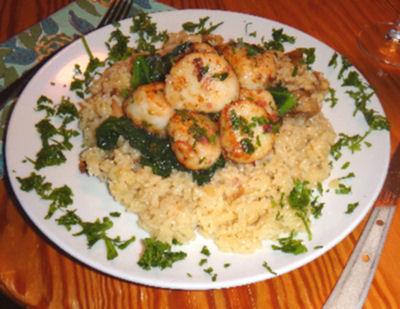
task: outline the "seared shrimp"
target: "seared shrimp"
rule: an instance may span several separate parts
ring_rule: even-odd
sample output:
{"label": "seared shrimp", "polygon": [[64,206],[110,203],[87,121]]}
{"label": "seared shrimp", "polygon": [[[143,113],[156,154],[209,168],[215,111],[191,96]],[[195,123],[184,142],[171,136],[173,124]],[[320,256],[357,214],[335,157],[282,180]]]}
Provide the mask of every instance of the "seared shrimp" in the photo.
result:
{"label": "seared shrimp", "polygon": [[239,100],[225,107],[220,116],[219,121],[221,144],[229,159],[235,162],[242,163],[249,163],[262,158],[270,152],[273,146],[275,138],[275,133],[272,133],[267,113],[264,108],[249,100]]}
{"label": "seared shrimp", "polygon": [[264,108],[267,113],[269,119],[273,122],[275,122],[279,120],[278,110],[273,97],[269,91],[261,89],[254,90],[243,88],[241,88],[239,94],[239,100],[248,100],[254,102],[258,105]]}
{"label": "seared shrimp", "polygon": [[126,115],[131,119],[134,124],[147,130],[148,132],[162,136],[166,136],[166,128],[169,120],[175,112],[166,100],[164,95],[165,85],[163,82],[155,82],[149,84],[143,85],[137,88],[130,99],[126,100],[123,107]]}
{"label": "seared shrimp", "polygon": [[218,125],[205,115],[192,111],[180,110],[170,120],[167,129],[170,139],[171,148],[175,154],[179,162],[189,169],[198,170],[208,168],[216,162],[220,156],[221,152],[221,148],[218,133]]}
{"label": "seared shrimp", "polygon": [[237,100],[239,93],[239,82],[230,64],[221,56],[216,53],[208,52],[194,52],[185,56],[176,63],[171,69],[169,74],[166,78],[166,98],[173,108],[178,109],[185,109],[189,110],[209,113],[210,112],[218,112],[231,102]]}
{"label": "seared shrimp", "polygon": [[228,43],[219,48],[226,60],[232,65],[238,77],[241,87],[251,89],[264,89],[275,77],[277,69],[275,55],[271,51],[258,51],[256,48],[253,54],[243,44]]}

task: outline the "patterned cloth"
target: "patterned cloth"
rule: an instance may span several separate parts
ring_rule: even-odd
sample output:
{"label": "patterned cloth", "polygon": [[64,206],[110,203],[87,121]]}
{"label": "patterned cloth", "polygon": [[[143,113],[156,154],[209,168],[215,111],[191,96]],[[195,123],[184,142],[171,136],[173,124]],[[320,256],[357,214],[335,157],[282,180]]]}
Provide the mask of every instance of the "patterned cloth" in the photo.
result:
{"label": "patterned cloth", "polygon": [[[60,48],[69,43],[78,37],[95,29],[101,20],[111,2],[110,0],[77,0],[70,4],[28,29],[4,42],[0,43],[0,91],[5,88],[36,64],[55,52]],[[3,143],[7,121],[11,107],[15,103],[16,99],[8,101],[0,111],[0,178],[3,178],[4,168]],[[134,4],[129,15],[132,16],[136,14],[140,11],[151,12],[156,12],[170,10],[173,8],[151,0],[134,0]]]}

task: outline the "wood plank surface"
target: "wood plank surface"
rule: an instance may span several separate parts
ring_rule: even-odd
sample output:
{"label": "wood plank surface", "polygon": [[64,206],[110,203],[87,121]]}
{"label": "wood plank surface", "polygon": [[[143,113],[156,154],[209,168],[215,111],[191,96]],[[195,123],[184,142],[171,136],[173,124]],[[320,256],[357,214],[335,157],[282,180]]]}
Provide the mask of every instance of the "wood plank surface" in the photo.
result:
{"label": "wood plank surface", "polygon": [[[182,291],[153,288],[127,282],[104,275],[80,263],[59,250],[40,233],[23,213],[15,201],[6,180],[0,180],[0,290],[18,302],[32,308],[230,308],[321,308],[333,288],[361,233],[365,220],[347,237],[330,251],[308,264],[287,274],[265,281],[228,289],[201,291]],[[399,143],[400,137],[400,69],[379,63],[371,59],[358,48],[355,37],[363,25],[377,21],[391,21],[400,15],[400,0],[278,0],[159,0],[178,9],[193,8],[204,8],[236,11],[261,16],[285,23],[312,35],[348,57],[374,87],[392,125],[391,139],[393,151]],[[398,261],[400,253],[400,214],[398,210],[395,215],[373,283],[365,304],[365,308],[398,308],[400,304],[400,265]],[[29,27],[72,1],[68,0],[2,0],[0,4],[0,42]]]}

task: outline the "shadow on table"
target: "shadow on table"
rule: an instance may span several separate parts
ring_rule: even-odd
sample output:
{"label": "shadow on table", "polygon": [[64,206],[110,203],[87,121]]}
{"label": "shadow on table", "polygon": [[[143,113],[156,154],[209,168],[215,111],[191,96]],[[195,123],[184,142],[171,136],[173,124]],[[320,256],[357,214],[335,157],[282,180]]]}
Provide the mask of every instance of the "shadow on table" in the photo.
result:
{"label": "shadow on table", "polygon": [[18,304],[9,298],[7,296],[0,292],[0,308],[9,309],[24,309],[25,307]]}

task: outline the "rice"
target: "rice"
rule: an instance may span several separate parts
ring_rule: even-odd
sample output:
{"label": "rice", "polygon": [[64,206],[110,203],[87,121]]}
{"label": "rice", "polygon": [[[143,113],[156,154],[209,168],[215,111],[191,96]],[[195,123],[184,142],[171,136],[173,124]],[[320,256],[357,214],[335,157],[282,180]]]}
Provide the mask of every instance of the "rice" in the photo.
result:
{"label": "rice", "polygon": [[[209,183],[202,186],[196,184],[189,173],[174,171],[167,179],[153,174],[151,168],[139,165],[140,153],[134,149],[121,137],[115,150],[107,151],[96,147],[95,130],[99,124],[110,116],[118,116],[121,112],[122,99],[120,93],[129,79],[129,71],[126,64],[109,67],[92,88],[92,97],[81,103],[80,126],[84,134],[84,144],[89,147],[81,153],[81,160],[85,163],[88,174],[97,177],[107,185],[111,195],[128,210],[138,215],[138,224],[158,240],[171,242],[174,238],[184,244],[195,238],[197,232],[214,241],[222,252],[251,253],[262,246],[262,240],[273,240],[283,233],[305,230],[304,223],[283,197],[288,195],[293,188],[293,180],[309,181],[311,186],[315,186],[329,176],[330,170],[328,159],[330,147],[335,138],[335,132],[329,122],[321,112],[311,117],[307,116],[285,117],[276,138],[273,149],[266,157],[251,164],[237,164],[227,161],[225,167],[218,170]],[[279,79],[286,80],[288,85],[307,85],[307,91],[313,91],[315,99],[321,103],[325,86],[321,88],[321,76],[310,73],[306,70],[295,78],[292,76],[293,66],[287,58],[280,57]]]}

